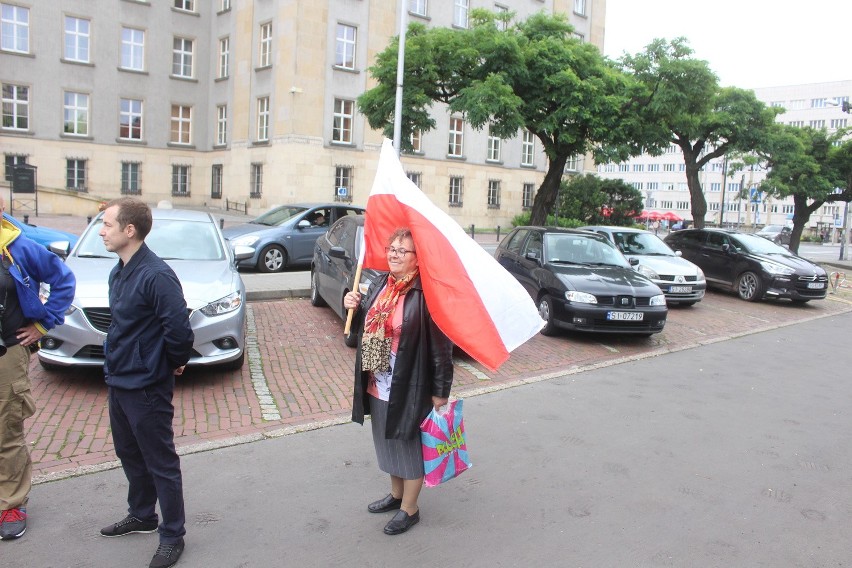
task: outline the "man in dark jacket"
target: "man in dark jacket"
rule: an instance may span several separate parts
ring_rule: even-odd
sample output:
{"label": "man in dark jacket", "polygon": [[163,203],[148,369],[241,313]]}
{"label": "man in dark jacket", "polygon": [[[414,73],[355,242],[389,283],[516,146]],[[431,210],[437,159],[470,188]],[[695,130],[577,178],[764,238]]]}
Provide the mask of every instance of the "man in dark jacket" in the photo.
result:
{"label": "man in dark jacket", "polygon": [[176,374],[181,375],[190,356],[194,340],[180,283],[172,269],[149,249],[144,241],[152,226],[152,214],[147,205],[136,199],[122,197],[107,204],[100,233],[108,250],[118,254],[120,260],[109,276],[109,300],[112,317],[105,344],[105,376],[109,389],[109,414],[115,449],[128,480],[128,517],[101,530],[103,536],[116,537],[134,533],[150,533],[158,530],[158,518],[154,508],[158,498],[163,519],[159,527],[160,544],[150,564],[150,568],[166,568],[176,564],[184,549],[185,518],[180,461],[175,449],[173,427],[174,408],[172,402]]}
{"label": "man in dark jacket", "polygon": [[[36,413],[28,374],[31,351],[37,349],[39,340],[49,329],[63,323],[66,310],[70,307],[75,291],[75,277],[59,257],[22,235],[12,223],[2,220],[0,228],[0,331],[2,342],[0,349],[0,540],[9,540],[21,537],[27,529],[26,507],[31,486],[32,464],[24,433],[24,420]],[[40,296],[40,286],[43,282],[50,285],[50,294],[45,302]],[[0,196],[0,216],[5,206],[4,201]]]}

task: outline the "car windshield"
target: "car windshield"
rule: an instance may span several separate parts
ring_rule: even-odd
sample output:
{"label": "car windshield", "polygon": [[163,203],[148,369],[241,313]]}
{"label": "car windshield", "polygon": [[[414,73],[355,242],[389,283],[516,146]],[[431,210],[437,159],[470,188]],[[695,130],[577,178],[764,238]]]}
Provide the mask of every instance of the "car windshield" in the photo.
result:
{"label": "car windshield", "polygon": [[544,239],[544,251],[548,262],[558,263],[588,265],[609,265],[625,267],[629,267],[629,264],[621,253],[612,245],[608,241],[604,241],[599,238],[589,235],[562,233],[547,233]]}
{"label": "car windshield", "polygon": [[675,256],[675,252],[658,237],[650,233],[630,232],[613,232],[612,235],[617,247],[625,254],[644,255],[667,256]]}
{"label": "car windshield", "polygon": [[[163,260],[207,260],[211,261],[224,259],[224,252],[213,223],[172,219],[155,219],[151,231],[145,240],[148,247]],[[107,251],[99,234],[102,224],[99,219],[83,236],[76,249],[75,256],[87,258],[119,258],[115,253]]]}
{"label": "car windshield", "polygon": [[251,221],[251,223],[269,226],[278,226],[283,224],[306,211],[306,208],[293,206],[282,206],[284,207],[275,208]]}
{"label": "car windshield", "polygon": [[739,245],[748,252],[754,254],[779,254],[787,256],[793,256],[789,250],[781,246],[777,245],[771,241],[754,235],[741,234],[732,239],[735,245]]}

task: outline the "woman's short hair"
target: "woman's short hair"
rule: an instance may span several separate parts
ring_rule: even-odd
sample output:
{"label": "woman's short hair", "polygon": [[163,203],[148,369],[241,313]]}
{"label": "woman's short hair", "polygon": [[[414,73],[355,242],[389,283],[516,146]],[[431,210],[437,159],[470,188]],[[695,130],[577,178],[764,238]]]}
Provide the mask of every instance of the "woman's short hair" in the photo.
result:
{"label": "woman's short hair", "polygon": [[118,212],[116,218],[120,228],[124,229],[127,225],[132,224],[143,241],[150,231],[152,226],[152,214],[150,208],[143,202],[137,199],[130,197],[121,197],[108,202],[105,208],[109,208],[114,206],[118,208]]}
{"label": "woman's short hair", "polygon": [[412,233],[410,229],[406,227],[400,227],[395,230],[390,236],[388,242],[388,246],[397,240],[397,239],[401,240],[407,238],[411,238],[413,241]]}

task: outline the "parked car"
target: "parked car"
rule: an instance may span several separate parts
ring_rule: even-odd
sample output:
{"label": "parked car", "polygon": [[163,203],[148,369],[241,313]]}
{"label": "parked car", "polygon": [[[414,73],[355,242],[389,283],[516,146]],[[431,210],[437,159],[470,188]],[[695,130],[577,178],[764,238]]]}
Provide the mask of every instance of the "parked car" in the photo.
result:
{"label": "parked car", "polygon": [[[350,215],[341,218],[331,226],[328,232],[316,241],[313,259],[311,263],[311,291],[310,300],[312,305],[319,307],[327,305],[345,322],[348,312],[343,306],[343,298],[347,293],[355,288],[354,279],[360,252],[364,245],[364,215]],[[371,269],[363,269],[360,280],[363,290],[378,276],[378,272]],[[351,332],[343,336],[346,346],[353,347],[357,346],[357,334]]]}
{"label": "parked car", "polygon": [[648,335],[662,331],[667,317],[666,299],[660,288],[649,279],[633,269],[625,258],[610,241],[601,235],[586,231],[545,227],[517,227],[502,240],[494,254],[498,262],[517,278],[535,302],[546,325],[541,332],[546,335],[554,335],[560,328],[579,331],[628,333]]}
{"label": "parked car", "polygon": [[78,236],[68,232],[24,223],[4,212],[3,219],[7,221],[19,229],[24,236],[48,248],[52,243],[67,242],[69,246],[65,247],[70,250],[77,242]]}
{"label": "parked car", "polygon": [[730,230],[705,228],[684,230],[668,235],[665,239],[666,243],[704,271],[708,285],[737,293],[743,300],[756,301],[765,298],[787,298],[799,303],[825,298],[827,291],[827,276],[823,268],[762,237]]}
{"label": "parked car", "polygon": [[[238,247],[233,252],[222,235],[217,222],[210,213],[170,209],[153,209],[153,227],[146,239],[147,246],[168,263],[179,278],[190,314],[189,319],[196,338],[189,366],[221,365],[230,369],[241,369],[244,359],[245,335],[245,286],[235,266],[236,259],[250,257],[254,252],[252,248]],[[56,327],[43,337],[38,357],[43,367],[50,369],[72,366],[102,367],[104,363],[103,345],[111,319],[108,297],[108,276],[119,259],[115,253],[107,251],[99,234],[102,224],[102,212],[89,225],[65,260],[77,279],[75,297],[62,325]]]}
{"label": "parked car", "polygon": [[706,286],[705,276],[700,268],[674,251],[652,232],[640,229],[622,227],[600,226],[587,226],[580,229],[597,232],[613,242],[626,258],[633,268],[657,284],[664,293],[668,304],[693,305],[704,297]]}
{"label": "parked car", "polygon": [[789,245],[792,230],[790,227],[783,225],[767,225],[753,234],[767,239],[779,245]]}
{"label": "parked car", "polygon": [[222,232],[232,245],[251,246],[257,252],[251,257],[240,261],[238,267],[253,267],[262,272],[279,272],[290,266],[310,264],[316,240],[328,231],[330,225],[346,215],[364,215],[364,208],[340,203],[299,203],[274,208],[246,224],[227,228]]}

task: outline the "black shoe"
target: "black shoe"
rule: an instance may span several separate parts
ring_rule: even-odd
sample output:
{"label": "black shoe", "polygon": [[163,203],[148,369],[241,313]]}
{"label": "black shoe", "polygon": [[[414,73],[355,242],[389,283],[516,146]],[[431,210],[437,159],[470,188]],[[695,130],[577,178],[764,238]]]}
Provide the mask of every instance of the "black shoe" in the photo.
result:
{"label": "black shoe", "polygon": [[110,526],[101,529],[100,534],[105,537],[118,537],[134,533],[152,533],[157,531],[158,525],[157,521],[142,521],[128,514],[126,518]]}
{"label": "black shoe", "polygon": [[185,547],[184,540],[180,539],[177,543],[165,544],[161,543],[158,548],[149,565],[149,568],[169,568],[175,565],[178,561]]}
{"label": "black shoe", "polygon": [[399,510],[384,528],[384,534],[393,535],[404,533],[414,525],[419,522],[420,518],[419,514],[419,510],[412,515],[408,515],[404,510]]}
{"label": "black shoe", "polygon": [[401,499],[395,498],[390,493],[387,496],[368,505],[368,511],[372,513],[382,513],[400,509],[402,501]]}

